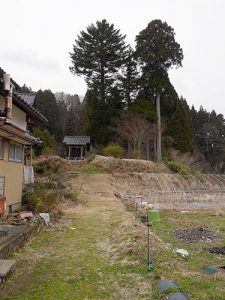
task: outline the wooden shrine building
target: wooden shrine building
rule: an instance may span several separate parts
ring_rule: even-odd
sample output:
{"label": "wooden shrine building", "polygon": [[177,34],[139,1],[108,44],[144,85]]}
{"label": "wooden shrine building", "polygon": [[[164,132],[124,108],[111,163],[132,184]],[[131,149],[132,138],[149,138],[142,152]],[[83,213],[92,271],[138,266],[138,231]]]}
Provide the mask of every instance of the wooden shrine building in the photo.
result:
{"label": "wooden shrine building", "polygon": [[90,141],[90,137],[88,136],[65,136],[63,140],[64,145],[65,143],[66,151],[66,159],[71,160],[81,160],[85,159],[88,153],[89,153],[91,149]]}

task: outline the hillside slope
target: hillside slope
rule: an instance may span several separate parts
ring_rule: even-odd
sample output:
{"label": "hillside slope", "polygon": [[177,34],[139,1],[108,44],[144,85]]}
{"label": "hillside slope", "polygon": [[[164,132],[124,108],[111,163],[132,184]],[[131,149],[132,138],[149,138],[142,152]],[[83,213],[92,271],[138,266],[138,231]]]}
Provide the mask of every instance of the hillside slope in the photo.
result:
{"label": "hillside slope", "polygon": [[127,173],[134,172],[139,172],[139,173],[143,172],[150,173],[167,173],[171,172],[169,170],[164,163],[156,163],[152,161],[133,159],[117,159],[112,157],[108,157],[97,155],[96,155],[94,159],[90,162],[90,165],[92,165],[106,172],[112,173],[115,172]]}

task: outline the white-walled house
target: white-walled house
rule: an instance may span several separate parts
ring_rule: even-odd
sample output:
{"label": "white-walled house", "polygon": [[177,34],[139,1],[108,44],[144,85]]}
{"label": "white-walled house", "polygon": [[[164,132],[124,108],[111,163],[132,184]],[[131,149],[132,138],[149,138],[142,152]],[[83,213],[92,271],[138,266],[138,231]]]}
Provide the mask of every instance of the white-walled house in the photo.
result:
{"label": "white-walled house", "polygon": [[19,85],[8,77],[8,76],[0,67],[0,214],[3,214],[3,202],[6,209],[5,213],[17,210],[21,205],[22,192],[24,177],[24,170],[29,169],[32,163],[32,146],[38,143],[38,140],[30,135],[27,129],[28,124],[36,122],[47,122],[46,118],[39,112],[30,105],[25,102],[17,93],[20,89]]}

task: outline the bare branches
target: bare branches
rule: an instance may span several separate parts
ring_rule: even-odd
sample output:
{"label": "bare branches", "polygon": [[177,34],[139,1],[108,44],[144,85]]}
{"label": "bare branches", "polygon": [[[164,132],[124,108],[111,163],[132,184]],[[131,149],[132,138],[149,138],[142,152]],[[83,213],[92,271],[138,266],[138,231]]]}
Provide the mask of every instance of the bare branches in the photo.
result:
{"label": "bare branches", "polygon": [[144,119],[138,116],[133,116],[135,117],[121,121],[120,125],[119,126],[119,133],[121,137],[129,143],[131,143],[134,151],[137,151],[138,155],[139,155],[141,151],[141,147],[143,144],[148,145],[150,141],[154,140],[155,129],[155,125]]}

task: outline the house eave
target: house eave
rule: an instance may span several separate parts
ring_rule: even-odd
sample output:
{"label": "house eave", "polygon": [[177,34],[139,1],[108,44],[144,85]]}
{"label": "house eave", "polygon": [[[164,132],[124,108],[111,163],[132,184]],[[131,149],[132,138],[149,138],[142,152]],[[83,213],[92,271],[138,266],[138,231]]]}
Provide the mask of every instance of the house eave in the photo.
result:
{"label": "house eave", "polygon": [[0,136],[8,140],[12,141],[25,145],[36,145],[39,143],[37,139],[30,135],[25,131],[24,131],[17,127],[12,124],[5,123],[0,125]]}

